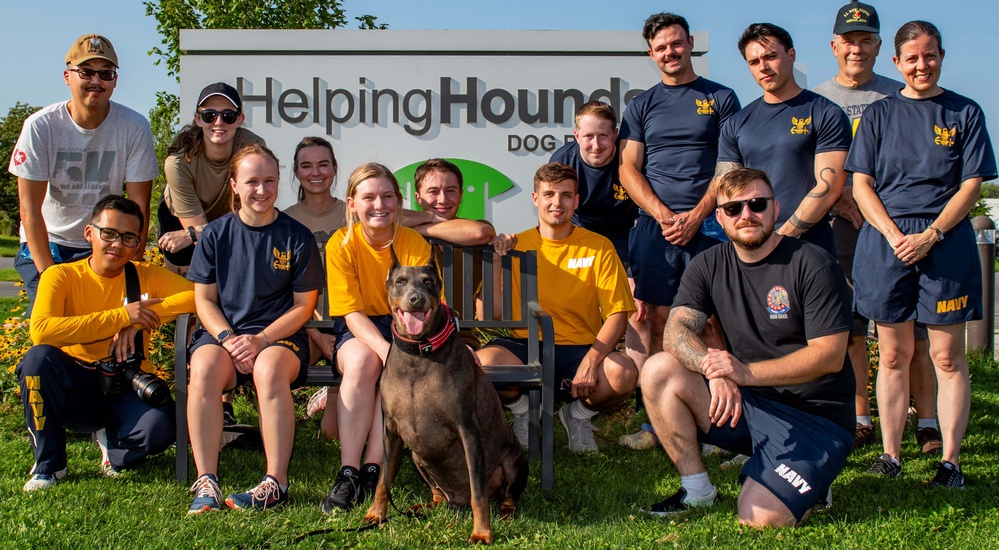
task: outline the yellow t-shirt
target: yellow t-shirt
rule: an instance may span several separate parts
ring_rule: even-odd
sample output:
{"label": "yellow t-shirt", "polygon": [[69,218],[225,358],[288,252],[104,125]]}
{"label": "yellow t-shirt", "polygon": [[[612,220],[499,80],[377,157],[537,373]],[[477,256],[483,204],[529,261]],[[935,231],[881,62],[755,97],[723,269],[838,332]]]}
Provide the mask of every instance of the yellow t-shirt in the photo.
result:
{"label": "yellow t-shirt", "polygon": [[[636,308],[629,288],[626,272],[611,242],[601,235],[577,226],[568,238],[556,241],[544,239],[535,227],[518,234],[517,250],[538,250],[538,298],[541,308],[552,316],[556,345],[592,345],[605,319],[612,314],[619,312],[634,312]],[[514,311],[519,310],[520,282],[518,272],[514,271],[513,280]],[[527,338],[526,330],[511,330],[511,337]]]}
{"label": "yellow t-shirt", "polygon": [[[391,314],[385,284],[392,262],[390,248],[376,250],[363,238],[361,224],[355,223],[348,243],[342,244],[348,228],[340,228],[328,241],[326,251],[329,309],[329,316],[343,316],[356,311],[362,311],[369,316]],[[419,233],[410,228],[400,227],[392,244],[399,261],[406,266],[425,265],[428,261],[431,250],[430,246]]]}
{"label": "yellow t-shirt", "polygon": [[[42,273],[30,323],[31,340],[36,344],[44,344],[60,347],[65,353],[87,362],[107,358],[112,337],[129,324],[129,318],[124,306],[126,288],[124,272],[113,278],[104,278],[94,272],[87,258],[79,261],[51,266]],[[150,307],[159,317],[161,323],[167,323],[182,313],[195,313],[193,283],[161,267],[135,264],[139,278],[140,292],[149,299],[164,298],[163,302]]]}

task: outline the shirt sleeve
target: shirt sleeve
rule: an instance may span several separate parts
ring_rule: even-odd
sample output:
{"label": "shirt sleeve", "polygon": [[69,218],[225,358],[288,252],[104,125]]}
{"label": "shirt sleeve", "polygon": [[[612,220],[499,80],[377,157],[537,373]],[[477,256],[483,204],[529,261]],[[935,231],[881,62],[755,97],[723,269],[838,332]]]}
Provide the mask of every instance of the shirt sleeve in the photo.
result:
{"label": "shirt sleeve", "polygon": [[352,240],[361,237],[354,235],[346,244],[342,244],[343,237],[345,232],[338,231],[328,242],[326,252],[329,310],[330,316],[343,316],[356,311],[363,311],[365,306],[361,293],[361,286],[358,276],[356,261],[352,253],[356,247]]}
{"label": "shirt sleeve", "polygon": [[154,144],[149,121],[144,117],[136,112],[133,126],[132,138],[127,145],[125,178],[125,182],[140,182],[151,181],[157,177],[159,173]]}
{"label": "shirt sleeve", "polygon": [[129,324],[129,317],[124,307],[109,309],[98,308],[92,313],[80,315],[67,315],[66,305],[72,301],[87,301],[86,291],[83,296],[72,296],[75,287],[72,269],[53,266],[42,273],[32,313],[30,327],[30,336],[33,343],[61,347],[110,339],[121,329]]}
{"label": "shirt sleeve", "polygon": [[182,314],[195,312],[195,304],[193,284],[182,277],[164,268],[157,266],[142,267],[137,265],[143,274],[140,292],[151,299],[162,298],[163,302],[155,304],[150,307],[160,318],[161,323],[168,323]]}
{"label": "shirt sleeve", "polygon": [[848,172],[864,174],[875,178],[876,160],[880,142],[880,137],[875,122],[875,115],[879,110],[876,104],[866,108],[859,121],[844,167]]}
{"label": "shirt sleeve", "polygon": [[[802,297],[805,325],[805,337],[809,340],[849,330],[852,324],[852,313],[851,294],[842,270],[837,264],[829,261],[816,270],[808,274],[804,279],[804,290]],[[820,256],[816,252],[812,257]]]}
{"label": "shirt sleeve", "polygon": [[189,218],[205,214],[196,192],[194,179],[190,166],[184,158],[182,152],[169,155],[164,164],[164,173],[166,181],[166,185],[169,190],[166,206],[173,215],[179,218]]}
{"label": "shirt sleeve", "polygon": [[634,312],[636,309],[627,280],[627,276],[624,267],[615,250],[611,247],[601,250],[601,256],[598,291],[598,299],[601,311],[601,317],[605,320],[612,314],[620,312]]}
{"label": "shirt sleeve", "polygon": [[981,109],[976,106],[970,109],[967,126],[962,144],[962,157],[963,163],[961,181],[979,177],[985,180],[997,178],[997,170],[994,152],[986,126],[985,117]]}
{"label": "shirt sleeve", "polygon": [[623,140],[625,139],[645,144],[644,131],[644,126],[640,117],[638,101],[634,100],[627,105],[621,124],[619,134],[619,139]]}
{"label": "shirt sleeve", "polygon": [[720,162],[735,162],[740,164],[744,164],[743,158],[739,149],[736,123],[736,119],[730,116],[722,126],[719,141],[718,155],[717,160]]}
{"label": "shirt sleeve", "polygon": [[709,316],[714,315],[716,311],[711,295],[710,282],[711,278],[708,274],[713,271],[708,264],[704,252],[694,258],[691,263],[683,273],[677,294],[671,307],[686,307],[703,313]]}
{"label": "shirt sleeve", "polygon": [[40,117],[31,117],[25,121],[17,142],[16,142],[8,170],[14,176],[36,181],[49,181],[48,141],[45,137],[49,132],[48,124]]}
{"label": "shirt sleeve", "polygon": [[216,259],[219,236],[217,230],[218,224],[211,222],[205,229],[195,248],[187,278],[195,283],[208,284],[213,284],[217,283]]}
{"label": "shirt sleeve", "polygon": [[299,260],[293,263],[292,286],[294,292],[308,292],[322,288],[325,283],[325,276],[319,251],[314,235],[303,227],[301,237],[298,241],[298,249],[295,254]]}
{"label": "shirt sleeve", "polygon": [[730,118],[741,110],[741,104],[736,93],[731,90],[727,90],[722,96],[721,106],[718,108],[719,126],[723,128],[726,123]]}
{"label": "shirt sleeve", "polygon": [[849,119],[843,109],[829,101],[825,101],[826,105],[819,116],[819,123],[816,128],[817,136],[815,154],[833,151],[846,151],[850,148],[852,129]]}

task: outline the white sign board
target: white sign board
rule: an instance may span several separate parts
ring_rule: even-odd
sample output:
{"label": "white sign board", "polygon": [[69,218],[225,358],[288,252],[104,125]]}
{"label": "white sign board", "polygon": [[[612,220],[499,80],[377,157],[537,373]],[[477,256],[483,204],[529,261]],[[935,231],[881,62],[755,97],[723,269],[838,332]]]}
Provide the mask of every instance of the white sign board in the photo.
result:
{"label": "white sign board", "polygon": [[[245,126],[262,137],[282,161],[281,208],[295,202],[298,182],[290,175],[294,147],[304,136],[324,136],[333,143],[340,169],[336,194],[342,197],[350,171],[368,161],[383,163],[398,174],[407,199],[412,191],[411,173],[416,164],[434,156],[457,160],[466,179],[461,216],[492,220],[499,231],[514,232],[537,224],[531,201],[534,172],[572,136],[573,114],[580,104],[595,99],[610,102],[620,117],[628,100],[660,81],[660,72],[645,52],[647,47],[639,32],[527,31],[212,31],[181,31],[181,123],[190,123],[200,89],[219,80],[236,86],[244,102]],[[695,32],[695,66],[698,74],[707,75],[707,35]]]}

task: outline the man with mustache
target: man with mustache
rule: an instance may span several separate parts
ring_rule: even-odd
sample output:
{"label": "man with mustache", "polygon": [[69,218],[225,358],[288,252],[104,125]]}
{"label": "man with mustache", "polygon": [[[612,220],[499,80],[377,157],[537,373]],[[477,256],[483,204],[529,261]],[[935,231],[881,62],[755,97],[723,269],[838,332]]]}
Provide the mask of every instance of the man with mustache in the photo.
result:
{"label": "man with mustache", "polygon": [[[740,167],[723,175],[718,182],[716,216],[731,242],[721,244],[695,257],[684,274],[666,326],[665,351],[648,359],[641,375],[650,420],[680,476],[680,490],[648,509],[653,515],[668,516],[696,507],[713,506],[719,493],[711,483],[701,457],[699,441],[750,456],[740,475],[743,485],[737,502],[740,523],[758,528],[799,525],[817,502],[829,497],[830,485],[845,465],[853,444],[853,372],[845,358],[851,320],[851,297],[844,275],[833,257],[812,244],[773,232],[782,207],[765,172]],[[717,316],[725,337],[725,349],[710,348],[699,334],[712,314]]]}
{"label": "man with mustache", "polygon": [[[117,83],[118,58],[112,44],[102,35],[88,34],[78,38],[66,53],[63,77],[71,93],[71,100],[49,105],[26,119],[9,164],[9,171],[18,178],[21,247],[14,264],[25,284],[29,299],[28,315],[34,303],[41,272],[55,264],[77,260],[91,254],[91,247],[83,236],[93,208],[102,197],[126,191],[129,198],[140,205],[148,228],[151,182],[159,173],[149,122],[142,115],[110,100]],[[142,261],[147,236],[143,232],[140,245],[134,248],[133,258]]]}
{"label": "man with mustache", "polygon": [[[648,45],[648,53],[662,73],[661,82],[635,98],[627,106],[620,130],[620,179],[630,197],[640,207],[638,219],[628,242],[638,312],[630,319],[626,339],[628,354],[640,368],[648,356],[662,350],[663,328],[683,271],[693,257],[725,238],[710,215],[715,206],[714,192],[710,185],[718,153],[718,141],[722,126],[741,109],[734,90],[696,75],[691,60],[694,41],[685,18],[671,13],[660,13],[648,17],[643,28],[643,35]],[[639,449],[655,444],[650,432],[644,431],[622,442]]]}

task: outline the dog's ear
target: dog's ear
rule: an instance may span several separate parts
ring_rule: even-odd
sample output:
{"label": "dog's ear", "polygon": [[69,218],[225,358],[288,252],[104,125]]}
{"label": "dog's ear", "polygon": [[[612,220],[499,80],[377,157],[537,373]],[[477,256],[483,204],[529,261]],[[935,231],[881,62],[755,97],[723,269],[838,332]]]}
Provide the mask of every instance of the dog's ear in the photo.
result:
{"label": "dog's ear", "polygon": [[440,272],[437,261],[436,255],[432,249],[431,253],[429,257],[426,265],[432,268],[435,272],[439,274]]}
{"label": "dog's ear", "polygon": [[394,244],[390,246],[390,252],[392,260],[392,264],[390,268],[389,273],[393,272],[396,269],[402,266],[395,252],[394,248]]}

